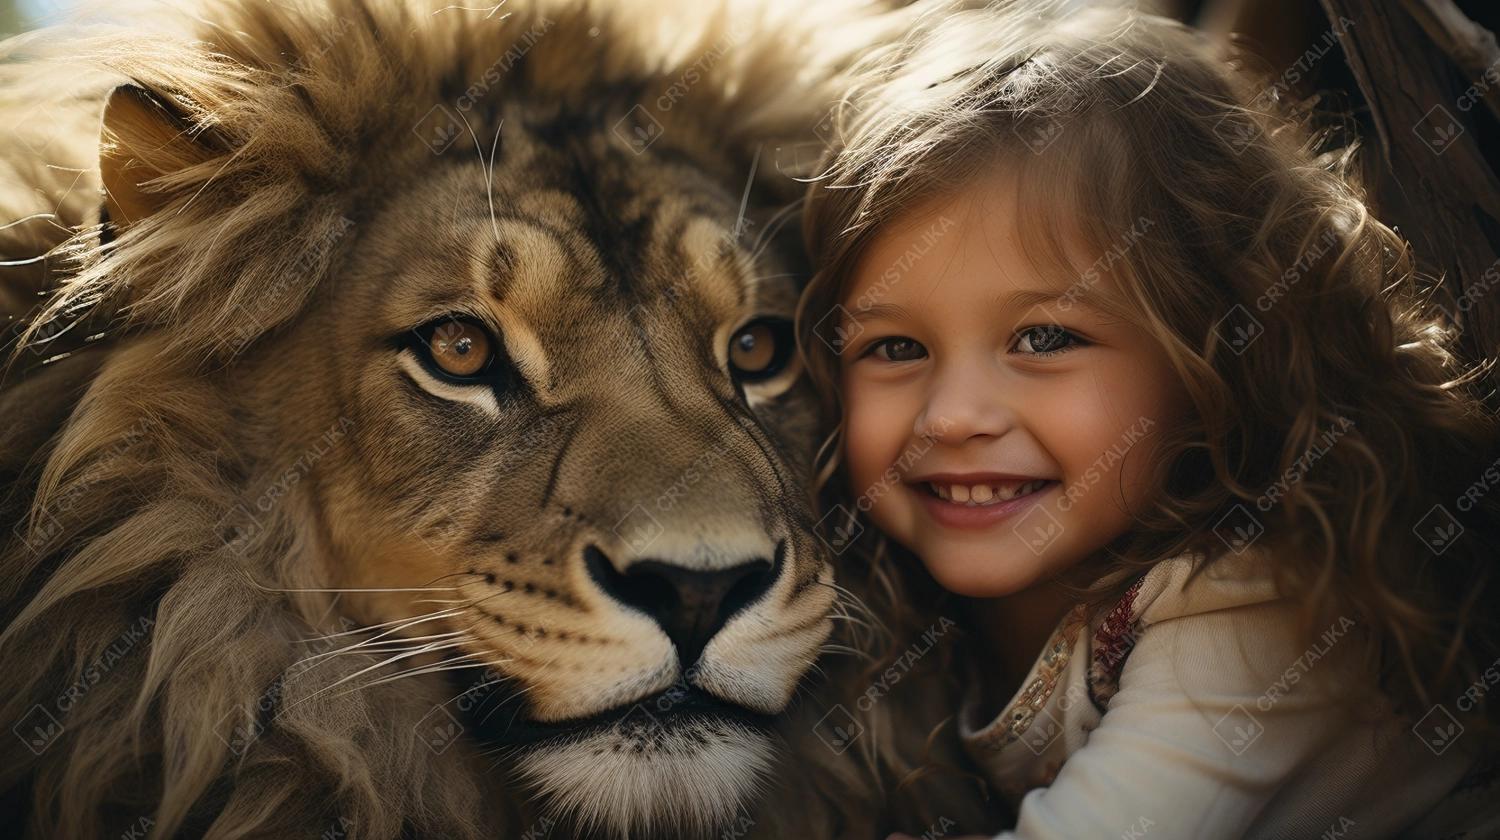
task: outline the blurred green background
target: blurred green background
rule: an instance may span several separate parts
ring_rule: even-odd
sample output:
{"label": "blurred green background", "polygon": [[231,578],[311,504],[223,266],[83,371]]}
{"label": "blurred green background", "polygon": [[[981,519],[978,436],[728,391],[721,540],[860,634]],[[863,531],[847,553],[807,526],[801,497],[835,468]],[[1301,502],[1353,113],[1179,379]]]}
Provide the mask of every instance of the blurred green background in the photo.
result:
{"label": "blurred green background", "polygon": [[15,0],[0,0],[0,37],[5,37],[20,31],[21,23]]}
{"label": "blurred green background", "polygon": [[46,23],[48,16],[67,7],[70,0],[0,0],[0,39]]}

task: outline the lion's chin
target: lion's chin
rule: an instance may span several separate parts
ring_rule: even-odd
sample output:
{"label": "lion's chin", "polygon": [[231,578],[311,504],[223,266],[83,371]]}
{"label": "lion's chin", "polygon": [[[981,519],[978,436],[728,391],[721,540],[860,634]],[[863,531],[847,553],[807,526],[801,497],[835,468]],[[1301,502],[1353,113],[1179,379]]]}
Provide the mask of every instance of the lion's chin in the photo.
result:
{"label": "lion's chin", "polygon": [[553,812],[576,825],[580,834],[622,837],[712,837],[734,822],[736,813],[754,794],[772,765],[775,749],[768,733],[739,721],[715,717],[684,716],[661,720],[633,715],[619,721],[533,745],[517,756],[517,772],[540,793]]}

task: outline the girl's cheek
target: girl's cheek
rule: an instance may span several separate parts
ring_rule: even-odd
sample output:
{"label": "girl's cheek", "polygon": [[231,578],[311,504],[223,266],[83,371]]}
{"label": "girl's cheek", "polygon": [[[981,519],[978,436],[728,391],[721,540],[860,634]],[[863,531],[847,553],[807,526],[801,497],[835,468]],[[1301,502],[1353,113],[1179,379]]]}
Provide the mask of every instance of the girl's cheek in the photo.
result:
{"label": "girl's cheek", "polygon": [[851,478],[856,484],[853,490],[857,494],[891,464],[893,457],[889,454],[893,439],[898,448],[901,437],[899,430],[899,411],[886,400],[877,399],[875,394],[855,383],[845,391],[845,453]]}

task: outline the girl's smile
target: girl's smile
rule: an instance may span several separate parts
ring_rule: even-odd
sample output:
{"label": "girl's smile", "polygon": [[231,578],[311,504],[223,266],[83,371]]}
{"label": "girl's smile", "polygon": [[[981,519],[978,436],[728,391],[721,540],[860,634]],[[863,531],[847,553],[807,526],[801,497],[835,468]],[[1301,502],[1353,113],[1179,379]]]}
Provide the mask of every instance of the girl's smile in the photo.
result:
{"label": "girl's smile", "polygon": [[906,487],[917,493],[928,514],[940,525],[953,529],[984,528],[1022,512],[1041,499],[1044,492],[1058,484],[1054,479],[990,473],[935,473],[915,476],[907,480]]}

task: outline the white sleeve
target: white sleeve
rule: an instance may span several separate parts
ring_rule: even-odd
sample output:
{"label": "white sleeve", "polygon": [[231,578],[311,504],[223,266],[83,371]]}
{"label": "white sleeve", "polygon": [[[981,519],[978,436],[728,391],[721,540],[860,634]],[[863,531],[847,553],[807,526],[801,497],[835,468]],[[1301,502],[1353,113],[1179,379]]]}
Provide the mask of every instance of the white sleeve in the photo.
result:
{"label": "white sleeve", "polygon": [[[1333,654],[1309,661],[1293,607],[1288,601],[1278,600],[1167,619],[1146,628],[1125,663],[1118,692],[1085,744],[1066,760],[1050,787],[1033,790],[1023,798],[1016,829],[999,837],[1029,840],[1078,840],[1082,838],[1146,837],[1152,840],[1239,838],[1281,785],[1335,737],[1348,714],[1319,694],[1317,683],[1343,668]],[[1345,640],[1343,653],[1354,654],[1355,642]]]}

